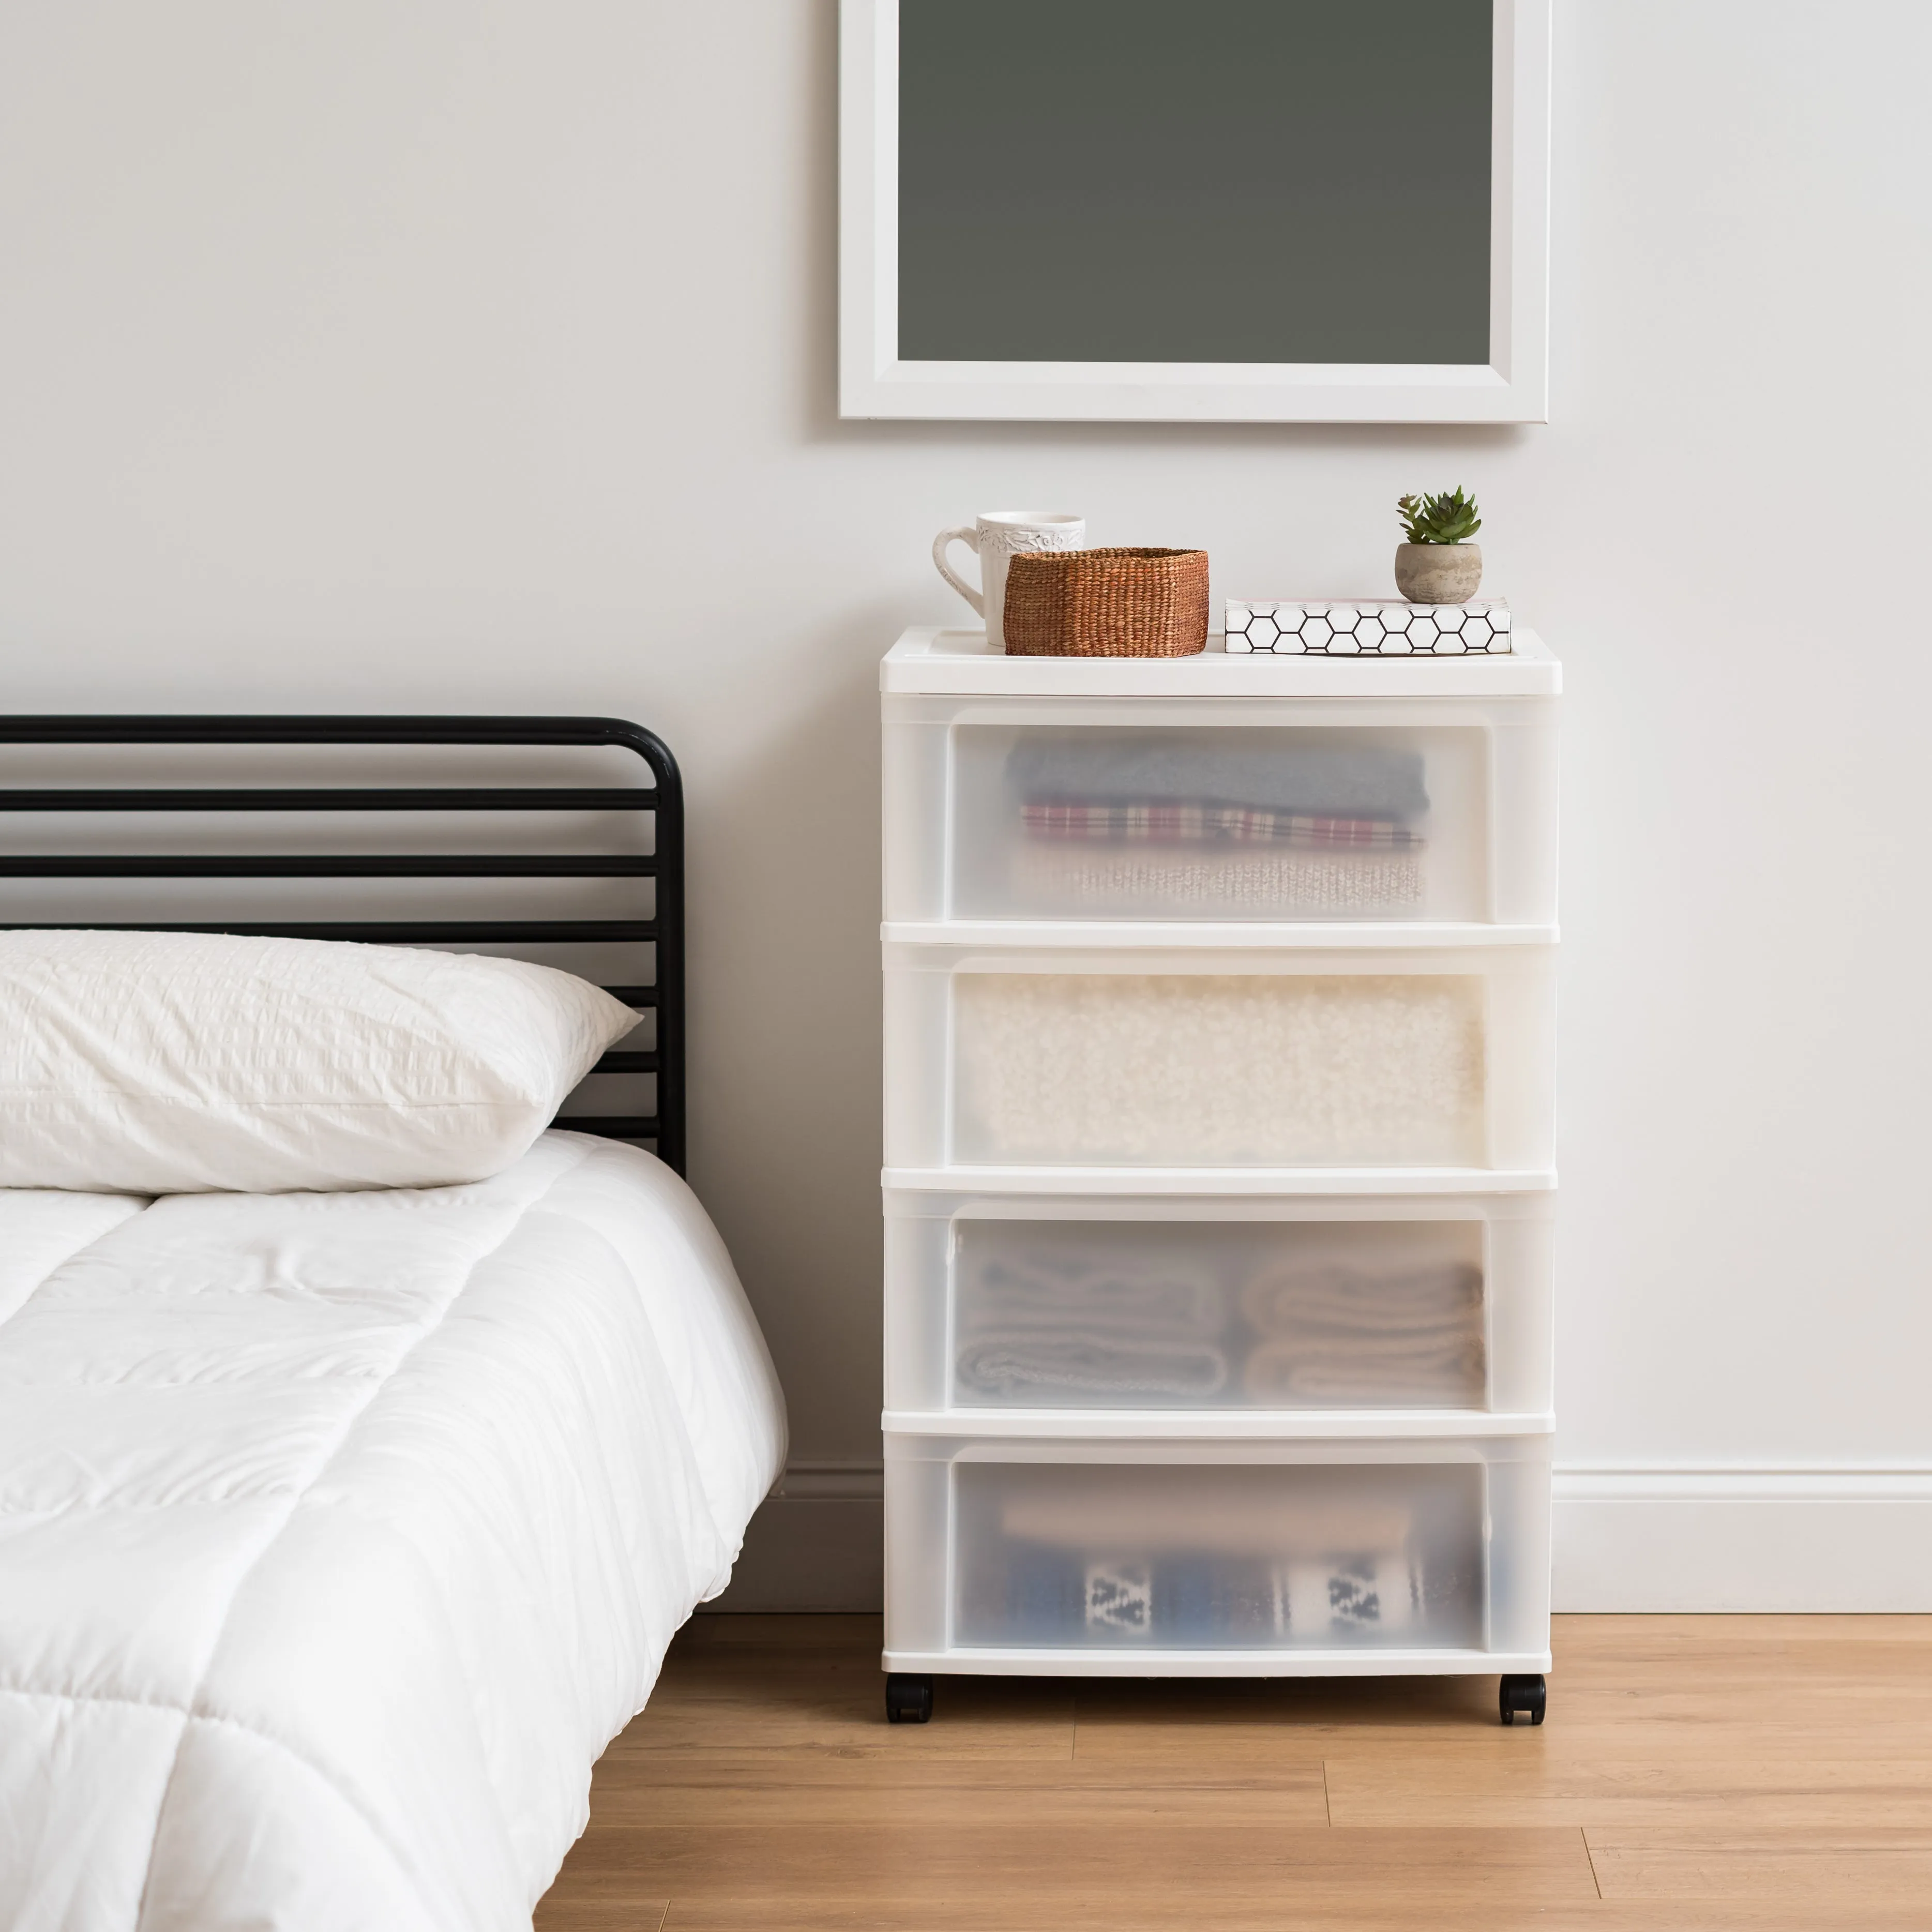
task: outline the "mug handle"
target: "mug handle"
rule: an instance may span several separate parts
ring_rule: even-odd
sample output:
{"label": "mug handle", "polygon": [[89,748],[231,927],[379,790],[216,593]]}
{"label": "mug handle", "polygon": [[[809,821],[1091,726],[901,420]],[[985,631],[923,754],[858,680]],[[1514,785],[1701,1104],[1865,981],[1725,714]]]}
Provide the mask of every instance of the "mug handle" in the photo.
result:
{"label": "mug handle", "polygon": [[943,531],[934,539],[932,554],[934,564],[942,578],[983,618],[985,613],[982,592],[970,586],[952,569],[947,560],[946,552],[951,543],[956,541],[964,542],[977,551],[977,532],[974,527],[964,526]]}

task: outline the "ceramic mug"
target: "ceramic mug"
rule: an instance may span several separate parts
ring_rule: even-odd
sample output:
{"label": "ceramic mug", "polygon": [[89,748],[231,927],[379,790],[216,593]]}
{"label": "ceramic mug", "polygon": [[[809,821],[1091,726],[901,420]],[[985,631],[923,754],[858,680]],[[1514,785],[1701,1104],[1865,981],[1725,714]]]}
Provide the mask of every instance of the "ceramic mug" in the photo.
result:
{"label": "ceramic mug", "polygon": [[[1016,553],[1080,550],[1085,548],[1084,519],[1070,514],[1014,511],[982,513],[974,526],[944,530],[934,540],[932,556],[940,575],[984,618],[989,650],[1004,651],[1001,622],[1008,562]],[[981,589],[975,590],[950,567],[946,552],[954,541],[968,544],[977,551],[980,562]]]}

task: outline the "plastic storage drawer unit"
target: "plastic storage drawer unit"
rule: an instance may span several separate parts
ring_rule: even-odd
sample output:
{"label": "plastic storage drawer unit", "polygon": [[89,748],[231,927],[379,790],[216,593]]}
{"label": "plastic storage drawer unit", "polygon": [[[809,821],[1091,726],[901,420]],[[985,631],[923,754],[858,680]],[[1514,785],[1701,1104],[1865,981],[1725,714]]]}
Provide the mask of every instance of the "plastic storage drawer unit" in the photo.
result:
{"label": "plastic storage drawer unit", "polygon": [[977,634],[908,630],[883,664],[886,1717],[924,1722],[945,1672],[1137,1676],[1494,1674],[1502,1723],[1544,1721],[1549,1640],[1558,664],[1520,626],[1508,652],[1420,659],[1204,652],[1182,660],[1008,658]]}
{"label": "plastic storage drawer unit", "polygon": [[1547,1667],[1549,1436],[1348,1442],[1009,1442],[895,1434],[886,1438],[886,1664],[892,1670],[1224,1675],[1540,1670]]}
{"label": "plastic storage drawer unit", "polygon": [[1550,926],[1555,920],[1555,700],[1542,697],[1334,699],[1014,700],[926,696],[886,700],[885,907],[887,920],[1420,921]]}
{"label": "plastic storage drawer unit", "polygon": [[[1037,1424],[1058,1411],[1081,1426],[1098,1411],[1160,1411],[1177,1431],[1212,1411],[1229,1427],[1256,1411],[1326,1412],[1402,1410],[1459,1415],[1473,1433],[1502,1414],[1546,1420],[1551,1409],[1551,1194],[1115,1201],[891,1190],[886,1197],[886,1383],[888,1429],[904,1415],[954,1412],[959,1427]],[[1279,1414],[1256,1422],[1293,1426]]]}
{"label": "plastic storage drawer unit", "polygon": [[1552,1164],[1553,952],[1538,944],[1360,949],[1049,949],[890,944],[885,947],[886,1157],[888,1169],[1414,1169],[1546,1173]]}

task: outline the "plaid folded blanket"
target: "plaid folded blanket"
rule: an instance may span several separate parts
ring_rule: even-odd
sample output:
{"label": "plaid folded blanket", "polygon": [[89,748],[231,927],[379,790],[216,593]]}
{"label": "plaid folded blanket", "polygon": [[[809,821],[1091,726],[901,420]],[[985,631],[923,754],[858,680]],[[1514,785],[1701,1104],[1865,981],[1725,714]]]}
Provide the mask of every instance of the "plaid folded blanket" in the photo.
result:
{"label": "plaid folded blanket", "polygon": [[1233,844],[1157,844],[1024,837],[1014,842],[1010,874],[1016,902],[1027,909],[1052,915],[1270,917],[1376,916],[1413,911],[1425,899],[1425,850],[1298,849],[1292,846]]}
{"label": "plaid folded blanket", "polygon": [[1173,801],[1106,802],[1043,799],[1024,801],[1021,814],[1028,834],[1041,838],[1162,844],[1262,843],[1310,849],[1414,850],[1425,844],[1422,836],[1391,820],[1355,817],[1333,817],[1256,807]]}

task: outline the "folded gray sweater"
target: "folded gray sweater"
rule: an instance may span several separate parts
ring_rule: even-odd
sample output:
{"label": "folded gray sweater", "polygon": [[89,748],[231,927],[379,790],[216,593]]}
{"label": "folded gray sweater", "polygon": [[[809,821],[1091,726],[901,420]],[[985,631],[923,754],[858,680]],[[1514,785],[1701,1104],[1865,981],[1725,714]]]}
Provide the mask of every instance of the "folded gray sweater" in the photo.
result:
{"label": "folded gray sweater", "polygon": [[1030,732],[1019,738],[1008,759],[1008,777],[1024,797],[1035,800],[1213,801],[1324,815],[1408,818],[1426,812],[1429,802],[1420,752],[1330,743],[1217,746],[1198,737],[1149,731],[1126,736],[1095,731],[1062,736]]}

